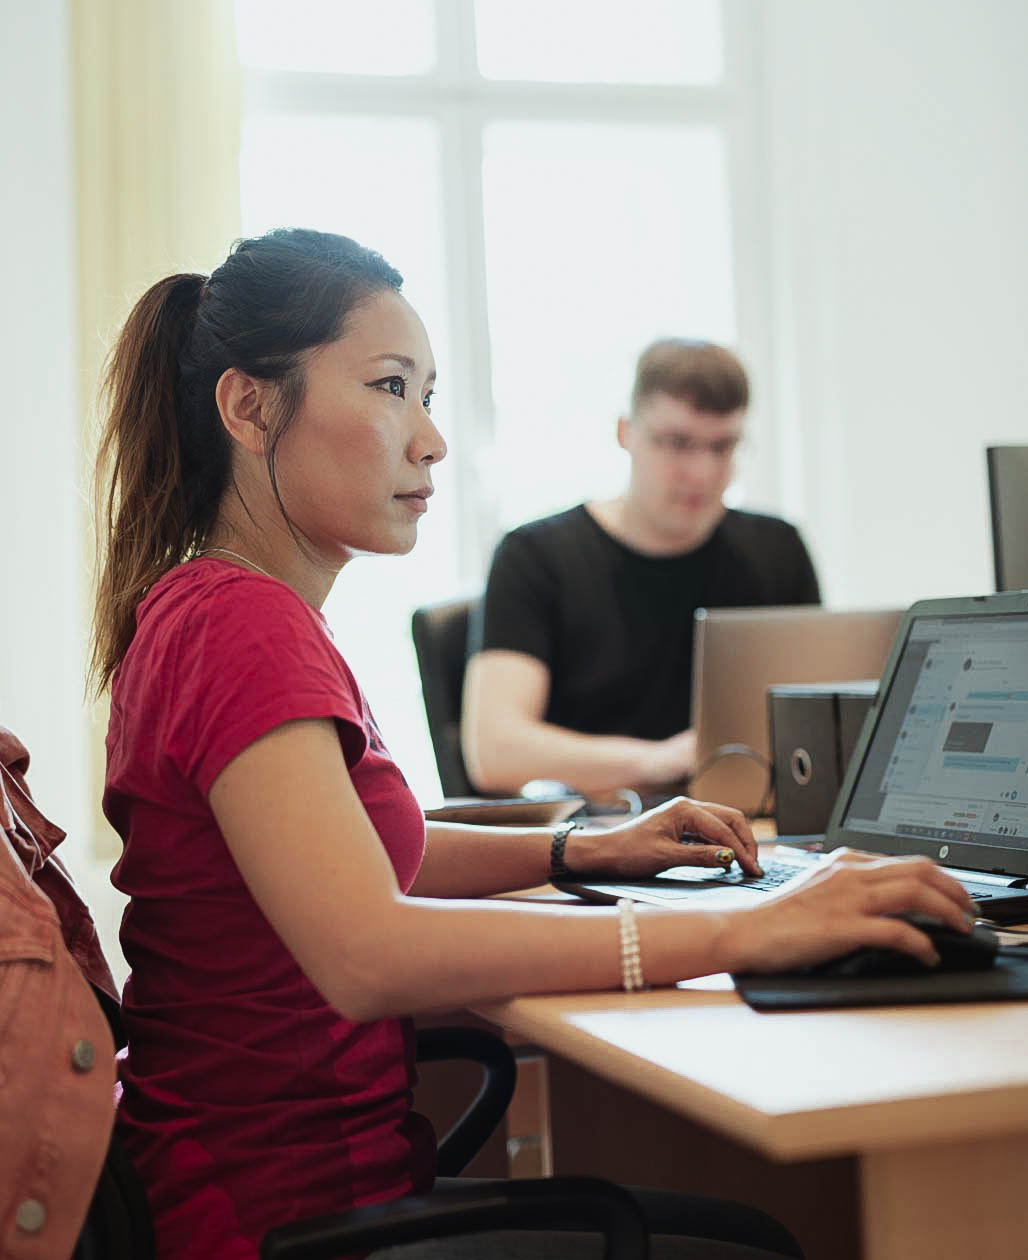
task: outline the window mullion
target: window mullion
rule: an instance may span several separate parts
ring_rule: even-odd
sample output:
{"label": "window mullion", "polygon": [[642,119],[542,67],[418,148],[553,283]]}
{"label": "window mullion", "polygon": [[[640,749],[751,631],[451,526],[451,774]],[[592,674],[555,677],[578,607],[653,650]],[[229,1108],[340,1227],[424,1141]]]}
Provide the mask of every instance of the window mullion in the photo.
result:
{"label": "window mullion", "polygon": [[444,220],[444,256],[447,280],[454,378],[451,408],[447,408],[451,422],[458,532],[458,570],[462,581],[470,585],[481,581],[495,524],[483,516],[482,497],[479,492],[478,451],[491,445],[494,426],[489,335],[485,285],[485,263],[481,165],[481,122],[474,104],[481,82],[477,65],[474,0],[436,0],[439,72],[443,95],[440,101],[442,181],[450,195]]}
{"label": "window mullion", "polygon": [[[447,60],[438,67],[438,74],[397,79],[246,68],[243,72],[245,110],[249,112],[350,113],[411,113],[430,109],[439,104],[480,106],[496,116],[596,120],[602,118],[655,124],[680,122],[684,119],[716,123],[736,106],[736,100],[747,90],[743,84],[734,91],[717,88],[698,89],[609,85],[547,84],[488,81],[460,60],[456,34],[446,37]],[[461,44],[471,43],[473,56],[473,37],[464,32],[458,39]]]}
{"label": "window mullion", "polygon": [[[485,79],[478,70],[475,25],[475,0],[435,0],[437,64],[430,74],[402,79],[252,70],[247,72],[247,107],[264,112],[342,114],[416,114],[433,117],[439,125],[441,177],[447,199],[442,228],[453,380],[443,384],[445,426],[451,439],[450,475],[457,501],[460,576],[466,581],[480,580],[501,522],[500,496],[490,491],[496,433],[488,307],[482,165],[485,126],[495,119],[562,123],[611,121],[658,128],[693,123],[715,126],[724,136],[731,212],[736,314],[740,337],[756,367],[760,393],[758,408],[770,417],[774,392],[769,376],[771,348],[762,318],[768,306],[767,278],[758,264],[765,258],[766,233],[754,198],[759,137],[749,119],[756,90],[748,81],[756,58],[748,30],[757,0],[723,0],[726,62],[724,82],[700,86],[504,82]],[[777,497],[779,487],[773,457],[774,433],[757,440],[751,472],[763,496]]]}
{"label": "window mullion", "polygon": [[437,0],[437,4],[449,10],[448,19],[452,22],[453,56],[457,67],[459,84],[472,96],[477,95],[482,82],[478,67],[476,32],[475,0]]}
{"label": "window mullion", "polygon": [[448,90],[452,91],[466,79],[463,21],[463,0],[435,0],[437,48],[437,79],[444,93]]}
{"label": "window mullion", "polygon": [[794,512],[797,504],[784,505],[781,470],[775,457],[781,433],[779,362],[781,347],[777,347],[775,321],[771,318],[769,220],[762,136],[755,120],[759,119],[762,14],[760,0],[722,0],[727,80],[734,105],[723,122],[731,219],[733,280],[738,343],[751,370],[755,388],[745,462],[745,501],[779,509],[788,506]]}
{"label": "window mullion", "polygon": [[462,579],[472,582],[482,579],[497,525],[489,504],[479,492],[481,452],[491,449],[494,431],[491,356],[486,286],[482,167],[482,122],[479,110],[450,106],[441,109],[441,154],[443,185],[452,193],[444,220],[444,254],[448,286],[455,383],[452,410],[457,475],[454,479],[458,498],[459,568]]}

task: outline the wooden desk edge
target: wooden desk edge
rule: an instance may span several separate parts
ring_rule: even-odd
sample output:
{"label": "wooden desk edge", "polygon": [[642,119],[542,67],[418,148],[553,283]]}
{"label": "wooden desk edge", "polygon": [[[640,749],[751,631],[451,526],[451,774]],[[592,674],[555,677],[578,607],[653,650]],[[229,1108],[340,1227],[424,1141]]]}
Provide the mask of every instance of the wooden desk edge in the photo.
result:
{"label": "wooden desk edge", "polygon": [[[852,1155],[1023,1134],[1028,1116],[1028,1085],[999,1084],[993,1089],[978,1089],[942,1095],[935,1094],[773,1114],[749,1106],[589,1033],[569,1020],[575,1004],[595,1010],[597,994],[570,994],[565,997],[521,998],[474,1006],[475,1014],[656,1103],[748,1145],[779,1161]],[[668,989],[644,995],[603,994],[611,1010],[626,1010],[667,1001]],[[703,997],[739,1001],[732,994],[710,994]]]}

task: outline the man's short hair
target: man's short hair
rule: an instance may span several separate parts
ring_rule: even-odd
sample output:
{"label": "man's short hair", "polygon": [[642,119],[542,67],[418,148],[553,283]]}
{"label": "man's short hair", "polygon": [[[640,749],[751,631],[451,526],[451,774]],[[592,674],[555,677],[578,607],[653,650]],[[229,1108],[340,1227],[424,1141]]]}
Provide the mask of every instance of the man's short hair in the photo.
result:
{"label": "man's short hair", "polygon": [[652,394],[663,393],[691,405],[700,411],[723,415],[728,415],[746,407],[749,401],[749,386],[746,372],[738,358],[726,348],[709,342],[676,338],[657,340],[645,349],[638,360],[630,407],[634,413],[640,402]]}

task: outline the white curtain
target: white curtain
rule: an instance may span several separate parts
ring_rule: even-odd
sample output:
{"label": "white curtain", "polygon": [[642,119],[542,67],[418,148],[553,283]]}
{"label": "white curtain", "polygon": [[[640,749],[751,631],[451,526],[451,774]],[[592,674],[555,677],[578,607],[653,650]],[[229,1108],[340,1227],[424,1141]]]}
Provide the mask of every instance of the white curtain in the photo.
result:
{"label": "white curtain", "polygon": [[[71,65],[76,179],[81,409],[85,425],[83,483],[89,485],[95,440],[95,404],[105,356],[121,322],[144,289],[165,274],[181,271],[209,271],[221,261],[239,230],[240,75],[236,58],[233,0],[71,0]],[[94,857],[107,862],[119,847],[100,813],[106,707],[97,705],[90,727],[92,800],[96,801]],[[85,573],[92,572],[92,532],[85,529]]]}
{"label": "white curtain", "polygon": [[88,385],[94,384],[109,338],[142,290],[159,277],[174,271],[210,269],[223,258],[232,239],[239,233],[239,75],[235,49],[233,4],[227,0],[73,0],[73,59],[82,361]]}

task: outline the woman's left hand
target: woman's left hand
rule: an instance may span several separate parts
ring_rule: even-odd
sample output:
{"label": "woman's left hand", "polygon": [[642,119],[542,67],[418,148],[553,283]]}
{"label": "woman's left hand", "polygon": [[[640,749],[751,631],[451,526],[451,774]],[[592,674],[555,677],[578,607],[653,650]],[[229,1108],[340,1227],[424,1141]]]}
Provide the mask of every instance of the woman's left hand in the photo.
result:
{"label": "woman's left hand", "polygon": [[570,832],[566,842],[565,863],[575,873],[602,873],[627,878],[648,878],[671,866],[704,866],[727,870],[736,860],[744,872],[755,875],[762,874],[757,859],[757,846],[751,829],[742,812],[727,806],[677,797],[629,821],[606,830]]}

